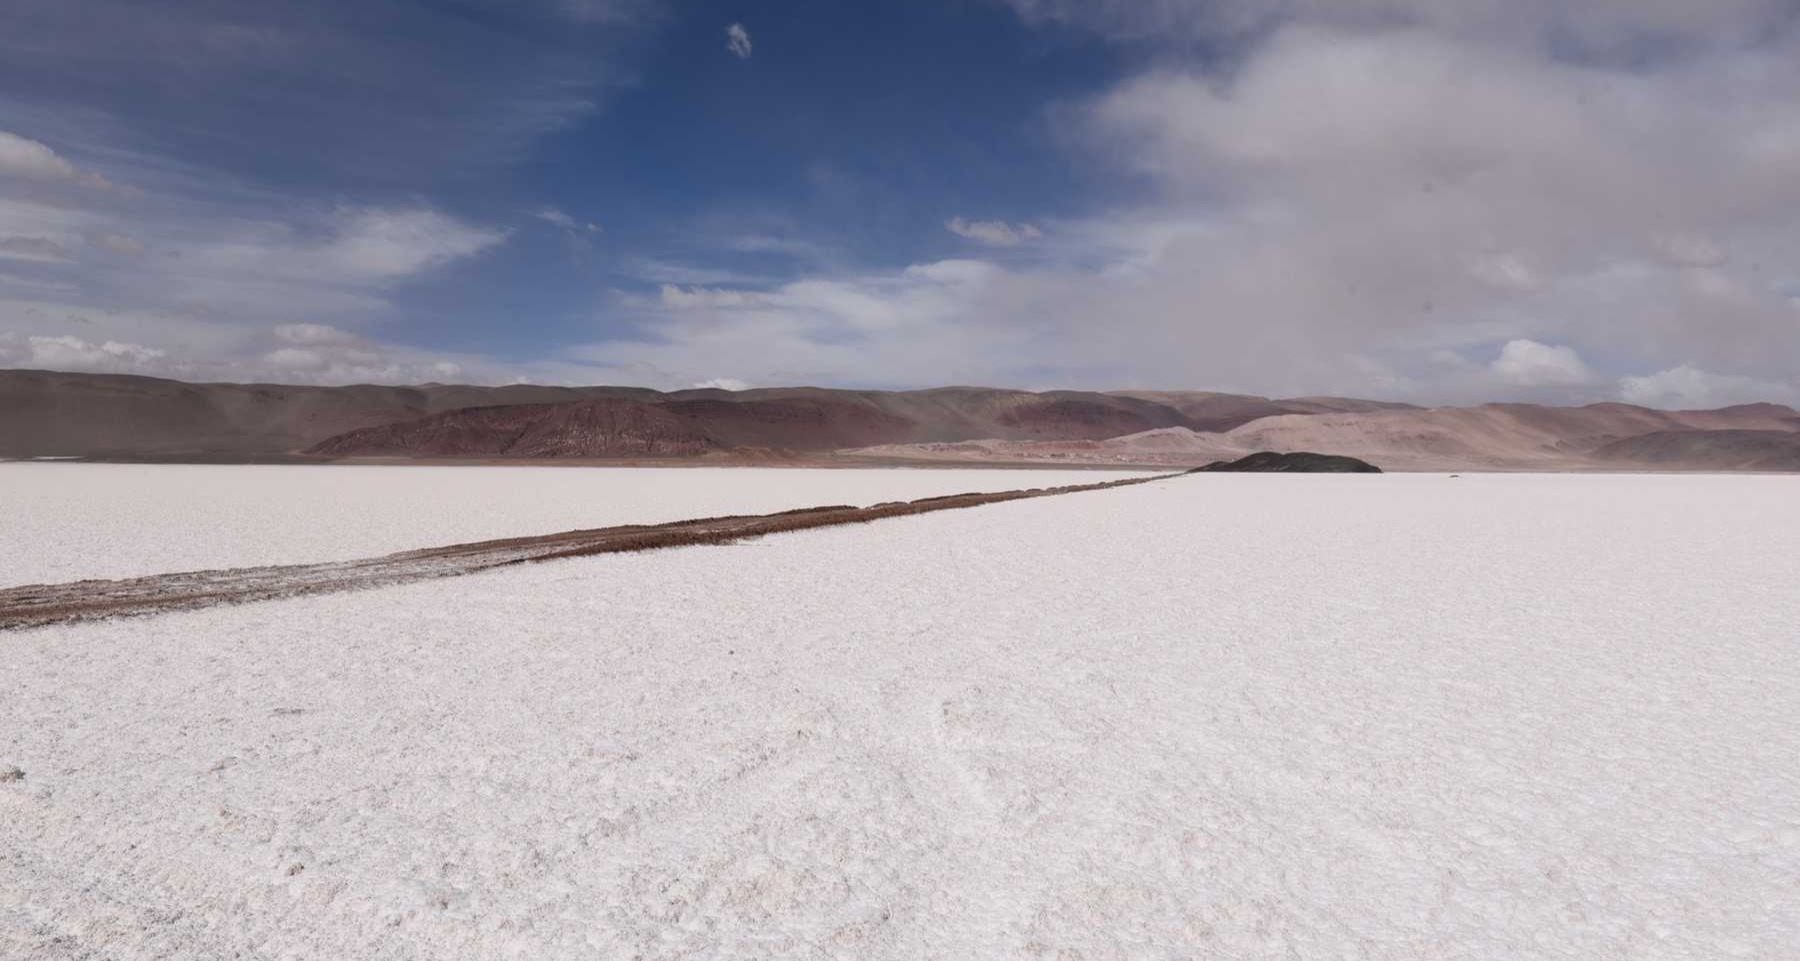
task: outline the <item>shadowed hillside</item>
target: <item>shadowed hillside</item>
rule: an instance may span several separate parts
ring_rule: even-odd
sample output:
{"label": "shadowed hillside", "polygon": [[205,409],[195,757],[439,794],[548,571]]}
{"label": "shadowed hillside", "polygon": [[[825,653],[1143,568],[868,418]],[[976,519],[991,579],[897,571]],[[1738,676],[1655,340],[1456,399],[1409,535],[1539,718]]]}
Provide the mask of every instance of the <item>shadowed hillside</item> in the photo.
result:
{"label": "shadowed hillside", "polygon": [[[0,457],[281,454],[325,445],[330,452],[433,456],[475,456],[501,448],[522,457],[524,448],[499,439],[546,412],[528,411],[422,419],[479,408],[617,401],[656,409],[634,412],[637,439],[599,445],[612,428],[575,426],[583,417],[624,416],[631,406],[587,407],[565,426],[588,441],[542,448],[617,451],[587,456],[622,456],[650,449],[691,452],[744,447],[813,451],[896,443],[949,442],[989,438],[1020,440],[1095,440],[1172,426],[1213,429],[1245,423],[1255,417],[1308,410],[1312,404],[1224,394],[1171,392],[1139,395],[1072,391],[1033,392],[968,386],[897,392],[796,387],[730,391],[707,389],[667,392],[625,387],[466,386],[456,385],[310,387],[281,385],[195,384],[149,377],[0,370]],[[407,431],[349,433],[420,421]]]}
{"label": "shadowed hillside", "polygon": [[1596,461],[1624,468],[1668,469],[1671,464],[1689,470],[1745,471],[1779,471],[1800,472],[1800,433],[1769,430],[1684,430],[1655,432],[1606,444],[1592,453]]}
{"label": "shadowed hillside", "polygon": [[848,462],[1197,466],[1259,452],[1316,452],[1356,458],[1389,470],[1800,470],[1800,413],[1779,404],[1751,404],[1706,411],[1666,411],[1615,403],[1560,407],[1513,403],[1441,409],[1333,397],[1278,399],[1197,391],[1040,392],[963,386],[898,392],[803,387],[662,392],[640,388],[446,385],[313,387],[198,383],[126,376],[0,370],[0,457],[68,456],[234,460],[281,457],[680,459],[831,459]]}

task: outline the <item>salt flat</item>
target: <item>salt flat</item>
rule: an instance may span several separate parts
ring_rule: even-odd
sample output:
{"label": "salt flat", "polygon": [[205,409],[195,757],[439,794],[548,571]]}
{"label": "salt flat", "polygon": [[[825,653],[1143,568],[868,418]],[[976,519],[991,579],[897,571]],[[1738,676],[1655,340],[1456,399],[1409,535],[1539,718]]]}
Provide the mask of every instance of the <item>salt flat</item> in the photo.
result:
{"label": "salt flat", "polygon": [[133,465],[0,462],[0,587],[95,578],[120,578],[190,570],[345,560],[471,541],[631,523],[655,523],[726,514],[761,513],[827,504],[867,504],[956,493],[1092,482],[1131,474],[1066,471],[683,468],[661,469],[381,466]]}
{"label": "salt flat", "polygon": [[583,559],[382,590],[0,636],[0,767],[17,764],[26,778],[0,785],[0,958],[1016,958],[1691,959],[1791,957],[1800,934],[1800,557],[1800,501],[1791,477],[1214,475],[706,547]]}

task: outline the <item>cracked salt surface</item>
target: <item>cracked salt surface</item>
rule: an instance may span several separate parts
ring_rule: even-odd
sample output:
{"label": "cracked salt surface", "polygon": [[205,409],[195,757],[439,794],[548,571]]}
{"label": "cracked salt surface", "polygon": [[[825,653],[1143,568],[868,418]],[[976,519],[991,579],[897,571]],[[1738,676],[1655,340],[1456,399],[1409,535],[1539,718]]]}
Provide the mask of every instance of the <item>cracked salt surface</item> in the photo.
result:
{"label": "cracked salt surface", "polygon": [[360,559],[394,552],[483,540],[637,523],[659,523],[726,514],[757,514],[829,504],[865,505],[939,495],[1087,483],[1142,474],[1128,472],[889,469],[885,470],[431,466],[143,465],[0,463],[0,587],[200,570]]}
{"label": "cracked salt surface", "polygon": [[368,958],[1788,958],[1800,942],[1800,552],[1800,500],[1789,477],[1214,476],[765,538],[745,544],[582,559],[376,591],[19,633],[0,638],[0,762],[30,773],[0,788],[0,958]]}

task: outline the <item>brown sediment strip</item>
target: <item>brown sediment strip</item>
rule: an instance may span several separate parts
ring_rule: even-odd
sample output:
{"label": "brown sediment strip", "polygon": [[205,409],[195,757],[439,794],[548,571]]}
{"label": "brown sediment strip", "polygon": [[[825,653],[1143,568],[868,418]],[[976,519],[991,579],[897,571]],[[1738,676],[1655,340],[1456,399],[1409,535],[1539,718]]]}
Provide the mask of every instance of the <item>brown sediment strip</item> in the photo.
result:
{"label": "brown sediment strip", "polygon": [[121,580],[88,580],[52,585],[32,585],[0,590],[0,631],[116,617],[141,615],[384,586],[466,574],[527,562],[693,545],[720,544],[762,535],[857,523],[1001,502],[1131,486],[1176,475],[1158,475],[1080,485],[942,496],[865,507],[825,506],[769,514],[705,518],[654,525],[629,525],[428,548],[351,561],[176,573]]}

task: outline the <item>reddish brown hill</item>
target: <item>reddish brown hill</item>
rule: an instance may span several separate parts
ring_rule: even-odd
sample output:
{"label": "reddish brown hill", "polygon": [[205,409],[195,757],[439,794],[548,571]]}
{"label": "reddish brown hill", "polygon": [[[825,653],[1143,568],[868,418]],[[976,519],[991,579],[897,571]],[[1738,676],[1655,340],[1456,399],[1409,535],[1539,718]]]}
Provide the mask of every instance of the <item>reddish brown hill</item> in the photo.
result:
{"label": "reddish brown hill", "polygon": [[1474,408],[1386,409],[1346,413],[1286,414],[1263,418],[1227,432],[1196,432],[1180,426],[1098,441],[988,441],[941,444],[886,445],[856,452],[862,457],[951,462],[1199,465],[1256,451],[1328,451],[1368,461],[1388,470],[1572,470],[1595,469],[1695,470],[1785,470],[1800,447],[1800,414],[1779,405],[1750,405],[1711,411],[1660,411],[1620,404],[1598,404],[1576,409],[1516,404],[1494,404]]}
{"label": "reddish brown hill", "polygon": [[322,456],[469,457],[681,457],[732,450],[811,452],[875,447],[862,455],[941,460],[1190,464],[1256,451],[1315,451],[1355,456],[1389,469],[1575,469],[1619,466],[1718,469],[1783,464],[1780,438],[1725,435],[1703,440],[1686,432],[1800,432],[1800,413],[1776,404],[1753,404],[1708,411],[1661,411],[1615,403],[1567,409],[1517,403],[1435,409],[1334,397],[1279,399],[1195,391],[1041,392],[965,386],[897,392],[791,387],[732,392],[708,389],[663,393],[642,388],[442,385],[315,387],[249,384],[198,384],[131,376],[0,370],[0,457],[73,456],[249,459],[309,449]]}
{"label": "reddish brown hill", "polygon": [[1185,419],[1174,409],[1141,400],[1057,392],[1043,397],[1040,402],[1020,404],[1000,416],[997,422],[1018,435],[1033,439],[1101,439],[1184,423]]}
{"label": "reddish brown hill", "polygon": [[249,455],[292,452],[353,429],[406,421],[447,410],[500,404],[557,403],[601,397],[657,397],[656,391],[614,387],[567,388],[520,385],[493,388],[432,384],[404,387],[357,385],[338,387],[211,383],[195,384],[150,377],[0,369],[0,457],[218,454]]}
{"label": "reddish brown hill", "polygon": [[1800,433],[1778,430],[1723,430],[1660,431],[1609,443],[1592,452],[1595,461],[1614,467],[1657,470],[1766,471],[1800,472]]}
{"label": "reddish brown hill", "polygon": [[1413,405],[1335,397],[1309,397],[1278,400],[1257,396],[1195,391],[1114,391],[1108,396],[1152,402],[1173,409],[1182,415],[1183,421],[1177,424],[1156,424],[1155,427],[1182,426],[1196,431],[1224,432],[1262,418],[1287,414],[1303,414],[1337,412],[1361,412],[1392,409],[1415,409]]}
{"label": "reddish brown hill", "polygon": [[[956,387],[902,392],[845,390],[799,387],[732,392],[708,389],[662,393],[642,388],[448,385],[315,387],[259,384],[191,383],[139,376],[0,370],[0,456],[254,456],[301,450],[347,432],[476,407],[569,403],[609,397],[668,405],[699,423],[722,445],[815,450],[888,443],[982,439],[1081,439],[1189,423],[1178,410],[1142,399],[1072,391],[1043,393],[975,387]],[[432,444],[454,447],[465,442],[447,437]]]}
{"label": "reddish brown hill", "polygon": [[689,419],[658,406],[620,397],[551,405],[537,404],[471,408],[432,415],[407,422],[359,429],[328,439],[307,452],[325,456],[523,457],[530,458],[681,457],[698,455],[719,447]]}
{"label": "reddish brown hill", "polygon": [[1630,438],[1666,431],[1768,429],[1785,423],[1790,430],[1800,428],[1793,410],[1775,405],[1754,405],[1710,411],[1660,411],[1613,402],[1574,408],[1547,407],[1523,404],[1491,404],[1478,407],[1283,416],[1262,419],[1229,432],[1225,438],[1241,449],[1322,450],[1359,457],[1389,469],[1573,469],[1595,465],[1589,455],[1610,444]]}
{"label": "reddish brown hill", "polygon": [[719,447],[753,447],[798,450],[825,450],[864,445],[863,438],[882,438],[874,443],[910,436],[916,424],[855,397],[797,397],[789,399],[752,400],[737,402],[724,399],[671,400],[661,403],[661,409],[687,420]]}

